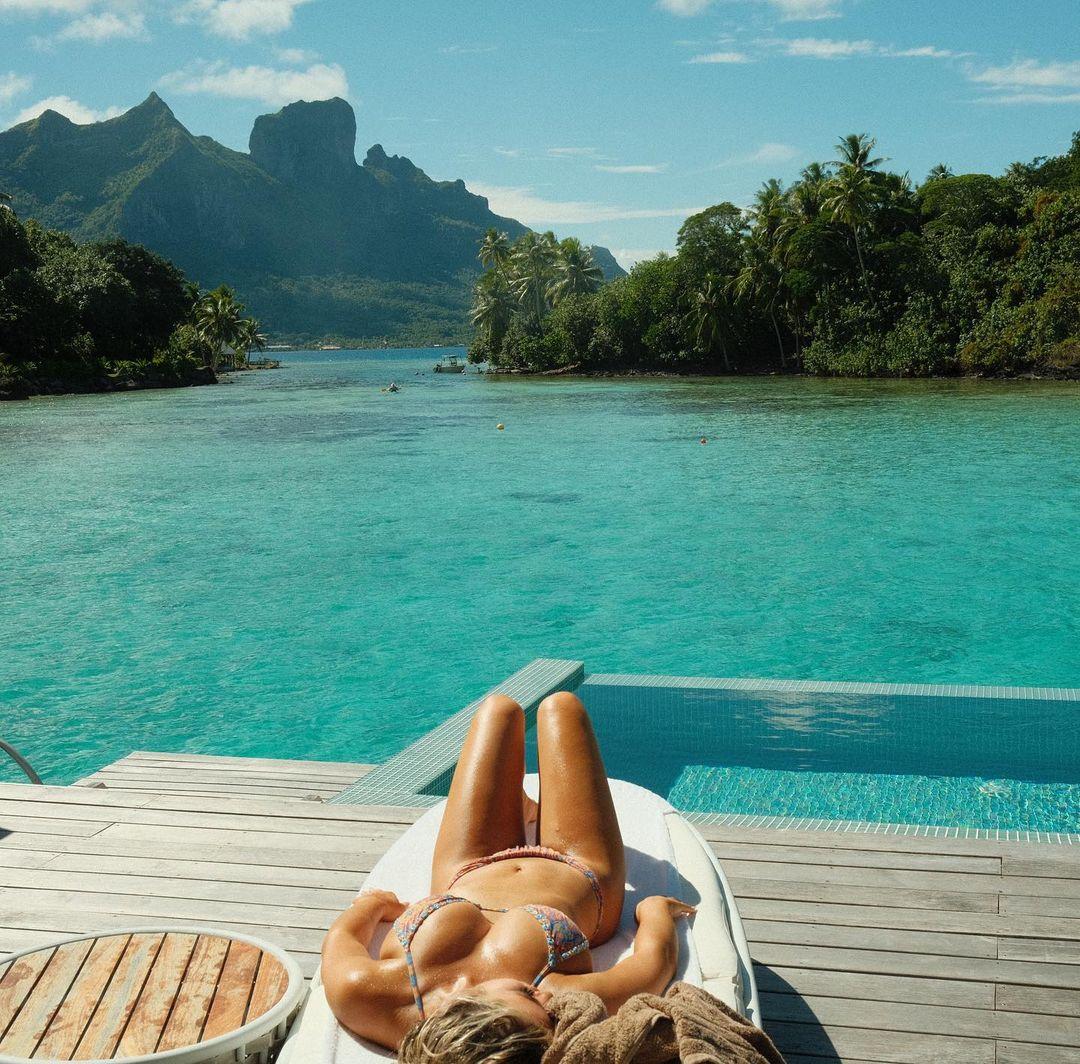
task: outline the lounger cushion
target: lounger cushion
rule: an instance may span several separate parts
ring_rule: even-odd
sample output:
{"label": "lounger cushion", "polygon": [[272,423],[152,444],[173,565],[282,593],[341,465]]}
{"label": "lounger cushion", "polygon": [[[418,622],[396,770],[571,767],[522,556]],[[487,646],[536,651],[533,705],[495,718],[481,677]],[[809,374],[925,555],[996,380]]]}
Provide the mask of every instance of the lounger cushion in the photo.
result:
{"label": "lounger cushion", "polygon": [[[732,941],[729,911],[715,862],[703,848],[699,837],[664,799],[631,783],[610,781],[626,852],[627,887],[619,933],[610,941],[592,952],[595,970],[604,970],[630,952],[635,931],[634,909],[641,899],[654,894],[677,896],[699,906],[694,921],[680,921],[678,979],[702,986],[736,1010],[745,1012],[738,955]],[[284,1064],[357,1064],[393,1058],[393,1054],[354,1037],[334,1021],[316,978],[309,1004],[281,1059]],[[387,852],[365,882],[364,887],[393,890],[406,902],[429,894],[431,856],[444,809],[441,804],[425,813]],[[526,790],[536,798],[538,779],[526,777]],[[376,950],[390,927],[383,925],[373,944]]]}

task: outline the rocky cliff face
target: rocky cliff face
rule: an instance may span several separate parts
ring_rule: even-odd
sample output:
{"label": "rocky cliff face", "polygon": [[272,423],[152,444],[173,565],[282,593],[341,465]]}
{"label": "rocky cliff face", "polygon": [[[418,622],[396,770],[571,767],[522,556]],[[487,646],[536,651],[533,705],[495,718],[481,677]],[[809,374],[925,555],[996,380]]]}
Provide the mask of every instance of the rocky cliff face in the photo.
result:
{"label": "rocky cliff face", "polygon": [[[87,240],[121,235],[169,257],[204,285],[232,282],[269,329],[277,333],[439,341],[461,337],[473,278],[477,275],[476,247],[488,227],[495,226],[515,237],[526,230],[520,223],[492,214],[486,200],[469,192],[463,182],[435,182],[406,158],[388,155],[380,144],[370,148],[362,166],[355,159],[356,121],[351,105],[340,99],[291,105],[256,120],[246,155],[189,132],[155,93],[140,105],[113,120],[79,127],[53,111],[0,134],[0,187],[14,194],[16,211]],[[604,248],[597,257],[611,275],[621,272]]]}

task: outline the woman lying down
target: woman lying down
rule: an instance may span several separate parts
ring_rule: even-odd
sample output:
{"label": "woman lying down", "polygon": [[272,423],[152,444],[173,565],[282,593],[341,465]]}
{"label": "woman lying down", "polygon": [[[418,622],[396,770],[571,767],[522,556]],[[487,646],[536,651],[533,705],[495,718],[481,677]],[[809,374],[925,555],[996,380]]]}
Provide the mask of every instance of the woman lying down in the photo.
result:
{"label": "woman lying down", "polygon": [[[636,906],[637,931],[632,954],[607,971],[593,972],[590,951],[615,935],[622,915],[625,872],[623,844],[599,748],[583,704],[572,694],[559,693],[544,700],[538,711],[537,730],[541,806],[524,798],[525,718],[521,706],[505,696],[490,696],[477,711],[460,755],[433,855],[430,896],[407,904],[385,890],[363,893],[330,929],[323,948],[322,975],[328,1002],[340,1023],[356,1034],[399,1052],[400,1061],[433,1064],[539,1061],[551,1040],[555,1023],[550,1007],[553,996],[569,990],[591,990],[612,1013],[637,992],[662,993],[674,975],[677,957],[676,920],[693,914],[693,908],[674,898],[651,896]],[[379,922],[394,921],[376,960],[368,950]],[[526,846],[526,825],[536,818],[538,846]]]}

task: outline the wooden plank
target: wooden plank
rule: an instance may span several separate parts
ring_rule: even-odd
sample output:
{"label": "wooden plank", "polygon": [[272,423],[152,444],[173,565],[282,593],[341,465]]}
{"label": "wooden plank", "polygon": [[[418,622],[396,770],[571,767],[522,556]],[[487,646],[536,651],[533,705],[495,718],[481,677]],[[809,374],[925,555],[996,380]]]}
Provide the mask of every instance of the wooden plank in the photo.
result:
{"label": "wooden plank", "polygon": [[48,1060],[69,1060],[74,1052],[102,998],[130,941],[130,934],[101,938],[94,942],[84,964],[65,999],[55,1014],[35,1052],[34,1056]]}
{"label": "wooden plank", "polygon": [[0,1043],[0,1054],[30,1058],[77,976],[92,946],[92,941],[81,941],[57,946],[43,971],[9,1025]]}
{"label": "wooden plank", "polygon": [[[1050,917],[1057,916],[1075,918],[1080,914],[1080,896],[1064,897],[1018,895],[1010,893],[1001,900],[1001,912],[1005,914],[1013,914],[1036,915]],[[1043,883],[1057,883],[1062,881],[1046,878]],[[1076,887],[1080,888],[1080,883],[1076,883]]]}
{"label": "wooden plank", "polygon": [[751,943],[765,942],[844,947],[859,949],[871,944],[879,950],[959,957],[965,956],[991,958],[997,958],[997,937],[890,929],[875,929],[870,942],[865,928],[781,921],[744,920],[744,927]]}
{"label": "wooden plank", "polygon": [[751,919],[786,920],[878,928],[905,928],[979,934],[1010,934],[1017,937],[1080,938],[1080,918],[1071,920],[1063,917],[1009,916],[988,913],[899,908],[853,904],[833,904],[783,900],[747,898],[739,900],[740,912]]}
{"label": "wooden plank", "polygon": [[770,880],[750,879],[729,875],[730,884],[740,903],[745,899],[765,899],[878,907],[927,910],[946,912],[998,913],[998,896],[994,894],[917,890],[907,890],[895,887],[850,886],[842,883],[806,882],[789,879]]}
{"label": "wooden plank", "polygon": [[209,1010],[202,1040],[208,1040],[237,1029],[245,1023],[249,1004],[262,951],[253,945],[238,941],[231,941],[216,992]]}
{"label": "wooden plank", "polygon": [[1064,1016],[1080,1016],[1080,990],[1066,990],[1035,986],[999,985],[996,992],[996,1008],[1001,1012],[1049,1013]]}
{"label": "wooden plank", "polygon": [[[245,846],[250,849],[262,847],[263,860],[280,850],[306,850],[324,854],[370,854],[380,856],[392,845],[392,839],[363,838],[337,835],[311,835],[303,833],[249,833],[229,827],[227,819],[223,826],[197,827],[169,827],[168,838],[184,844],[200,844],[213,847]],[[124,839],[147,840],[162,839],[163,832],[152,825],[117,823],[105,827],[100,834],[102,838],[109,841]]]}
{"label": "wooden plank", "polygon": [[52,957],[53,950],[49,949],[21,958],[16,961],[5,964],[0,971],[0,1029],[0,1039],[5,1035],[11,1023],[32,991]]}
{"label": "wooden plank", "polygon": [[1009,854],[1003,857],[1003,873],[1010,876],[1038,877],[1042,876],[1061,877],[1076,879],[1080,878],[1080,846],[1038,847],[1031,847],[1021,852]]}
{"label": "wooden plank", "polygon": [[[160,827],[210,827],[248,833],[297,833],[346,837],[360,839],[397,839],[403,832],[394,824],[321,816],[322,803],[298,803],[273,802],[274,814],[252,808],[253,802],[240,801],[229,817],[222,817],[223,808],[216,808],[212,812],[178,810],[160,807],[159,802],[193,803],[203,810],[206,806],[197,799],[180,796],[173,798],[155,795],[150,797],[145,807],[115,807],[84,805],[76,807],[66,803],[0,800],[0,825],[6,824],[6,814],[18,815],[30,819],[38,817],[60,819],[70,816],[73,822],[81,823],[146,825]],[[101,792],[88,790],[88,795]]]}
{"label": "wooden plank", "polygon": [[[975,1009],[993,1009],[995,1005],[995,985],[991,983],[934,978],[925,978],[792,968],[759,966],[754,970],[759,992],[794,993],[806,996],[825,996],[847,999],[946,1005]],[[1029,1012],[1042,1010],[1021,1007],[1012,1011]],[[1058,991],[1063,994],[1074,993],[1069,991]]]}
{"label": "wooden plank", "polygon": [[246,1022],[250,1022],[263,1015],[281,1000],[288,987],[288,973],[279,960],[265,952],[261,957],[253,991],[248,1007]]}
{"label": "wooden plank", "polygon": [[159,934],[134,934],[128,943],[107,987],[89,1021],[73,1055],[73,1060],[102,1059],[111,1057],[160,946],[163,936]]}
{"label": "wooden plank", "polygon": [[133,751],[120,761],[160,761],[223,766],[238,765],[286,771],[292,769],[306,770],[310,768],[322,769],[329,772],[350,773],[355,772],[359,774],[372,769],[374,765],[367,763],[316,760],[298,760],[200,754],[187,752],[169,753],[150,751]]}
{"label": "wooden plank", "polygon": [[[41,905],[21,908],[0,907],[0,937],[9,928],[47,932],[55,939],[65,935],[128,929],[135,923],[148,924],[150,920],[135,921],[130,912],[111,912],[106,908],[84,911],[61,908],[48,909]],[[326,928],[302,928],[280,923],[242,923],[233,918],[213,920],[215,929],[249,935],[268,941],[292,953],[319,954]],[[206,926],[207,919],[172,917],[167,920],[170,926],[198,928]],[[156,922],[164,924],[166,918],[159,918]]]}
{"label": "wooden plank", "polygon": [[168,785],[203,784],[215,787],[236,789],[243,786],[255,788],[293,790],[305,788],[316,788],[333,791],[342,786],[341,782],[349,777],[327,778],[323,776],[295,774],[273,775],[264,773],[229,771],[201,771],[196,769],[176,767],[172,768],[115,768],[103,770],[84,780],[84,785],[90,786],[94,783],[104,783],[115,788],[127,788],[137,785]]}
{"label": "wooden plank", "polygon": [[263,800],[269,797],[285,802],[316,802],[332,796],[336,792],[333,787],[319,787],[315,785],[307,785],[300,787],[280,787],[268,786],[260,782],[228,784],[210,783],[177,783],[169,781],[118,780],[111,778],[100,778],[94,782],[105,784],[107,790],[150,794],[154,796],[172,794],[203,798],[215,801],[226,797],[247,802]]}
{"label": "wooden plank", "polygon": [[819,846],[740,842],[712,842],[711,848],[720,860],[764,860],[796,865],[809,864],[835,868],[858,867],[905,869],[921,871],[944,871],[998,876],[1001,872],[1002,860],[999,856],[981,856],[900,850],[863,850],[834,848]]}
{"label": "wooden plank", "polygon": [[758,860],[724,859],[723,866],[728,879],[784,880],[885,889],[918,890],[932,892],[966,892],[984,894],[996,892],[1002,881],[1001,876],[943,871],[928,871],[905,868],[885,868],[786,862],[781,854],[761,853]]}
{"label": "wooden plank", "polygon": [[173,918],[214,923],[225,919],[234,924],[279,925],[325,931],[341,911],[339,907],[320,909],[289,905],[243,904],[209,900],[71,891],[8,888],[0,892],[0,926],[4,926],[9,908],[19,907],[31,912],[41,904],[54,909],[65,908],[72,913],[91,914],[101,912],[139,917],[141,921],[171,922]]}
{"label": "wooden plank", "polygon": [[999,957],[1017,960],[1058,962],[1080,965],[1080,942],[1075,939],[1064,940],[1041,938],[1015,938],[1004,936],[999,939]]}
{"label": "wooden plank", "polygon": [[773,1020],[795,1022],[817,1022],[826,1026],[868,1026],[880,1031],[912,1032],[958,1036],[974,1039],[990,1037],[1042,1044],[1080,1046],[1080,1018],[1016,1013],[1002,1014],[992,1010],[921,1004],[860,1000],[854,1009],[850,1001],[833,997],[765,993],[760,994],[763,1013]]}
{"label": "wooden plank", "polygon": [[203,1032],[229,947],[229,939],[216,936],[200,936],[194,950],[173,1008],[157,1046],[157,1051],[162,1052],[196,1044],[202,1040]]}
{"label": "wooden plank", "polygon": [[378,858],[373,855],[359,858],[352,864],[366,867],[343,870],[320,868],[297,868],[275,863],[265,864],[173,859],[156,857],[102,856],[82,854],[60,854],[49,864],[49,871],[60,871],[153,877],[161,879],[187,879],[212,883],[239,883],[272,885],[294,888],[316,888],[357,893],[366,873],[372,869]]}
{"label": "wooden plank", "polygon": [[901,835],[873,832],[731,827],[697,824],[697,829],[708,842],[741,842],[751,844],[777,846],[815,846],[843,850],[912,852],[992,857],[1033,856],[1037,853],[1058,853],[1072,848],[1053,843],[1021,842],[925,835]]}
{"label": "wooden plank", "polygon": [[882,1031],[852,1027],[827,1027],[816,1022],[798,1023],[770,1019],[765,1026],[784,1055],[793,1054],[848,1060],[853,1058],[891,1064],[995,1064],[995,1045],[993,1040]]}
{"label": "wooden plank", "polygon": [[135,1056],[154,1052],[164,1029],[177,996],[181,980],[190,962],[198,936],[192,934],[170,932],[166,934],[119,1043],[115,1056]]}
{"label": "wooden plank", "polygon": [[308,887],[301,891],[288,887],[250,882],[235,883],[186,878],[142,876],[132,874],[84,873],[65,872],[51,867],[44,869],[0,868],[0,888],[77,891],[93,894],[129,894],[154,897],[232,902],[245,905],[286,905],[301,908],[341,910],[349,906],[357,893],[354,883],[345,889]]}
{"label": "wooden plank", "polygon": [[922,977],[1080,989],[1080,965],[1061,963],[1037,963],[1013,960],[939,956],[866,949],[852,949],[822,946],[806,946],[763,942],[750,945],[754,963],[771,967],[790,967]]}
{"label": "wooden plank", "polygon": [[1000,1041],[997,1045],[997,1064],[1076,1064],[1078,1056],[1075,1048],[1025,1044],[1012,1041]]}
{"label": "wooden plank", "polygon": [[87,837],[97,834],[105,826],[99,821],[80,821],[62,818],[0,814],[0,839],[4,839],[5,833],[29,832],[59,836],[76,836]]}
{"label": "wooden plank", "polygon": [[0,929],[0,964],[3,964],[8,955],[24,952],[30,950],[38,950],[55,945],[57,937],[46,932],[32,931],[19,931],[12,929]]}

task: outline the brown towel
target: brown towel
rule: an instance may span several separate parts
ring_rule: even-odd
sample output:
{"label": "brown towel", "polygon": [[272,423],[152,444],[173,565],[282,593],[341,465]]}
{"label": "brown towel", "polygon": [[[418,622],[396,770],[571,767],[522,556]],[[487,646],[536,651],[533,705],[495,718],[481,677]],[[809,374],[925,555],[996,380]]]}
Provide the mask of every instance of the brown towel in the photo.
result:
{"label": "brown towel", "polygon": [[543,1057],[543,1064],[666,1064],[682,1060],[683,1064],[785,1064],[771,1039],[761,1030],[700,988],[684,983],[674,984],[663,997],[639,993],[626,1002],[614,1016],[608,1017],[600,999],[589,992],[570,992],[556,996],[551,1007],[558,1020],[553,1042]]}

